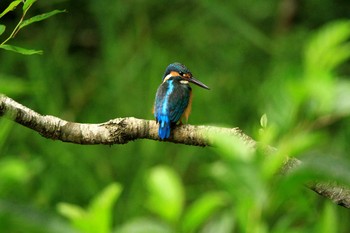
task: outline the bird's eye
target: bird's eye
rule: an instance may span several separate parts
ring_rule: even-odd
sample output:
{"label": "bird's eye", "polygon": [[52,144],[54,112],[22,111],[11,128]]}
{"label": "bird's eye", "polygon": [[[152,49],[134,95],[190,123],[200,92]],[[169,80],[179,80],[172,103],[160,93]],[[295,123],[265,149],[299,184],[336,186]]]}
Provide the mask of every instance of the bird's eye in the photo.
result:
{"label": "bird's eye", "polygon": [[184,74],[181,70],[179,73],[182,77]]}

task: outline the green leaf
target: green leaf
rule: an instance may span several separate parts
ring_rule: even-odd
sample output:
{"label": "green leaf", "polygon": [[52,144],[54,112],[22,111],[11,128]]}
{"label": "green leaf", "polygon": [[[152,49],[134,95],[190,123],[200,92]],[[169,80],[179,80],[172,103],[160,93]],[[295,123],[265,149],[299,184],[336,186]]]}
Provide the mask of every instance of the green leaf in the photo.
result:
{"label": "green leaf", "polygon": [[19,29],[20,29],[31,24],[36,22],[41,21],[50,17],[57,14],[62,13],[67,11],[64,10],[53,10],[53,11],[38,15],[35,16],[26,20],[25,20],[20,24]]}
{"label": "green leaf", "polygon": [[57,206],[58,212],[62,215],[69,219],[73,222],[77,222],[84,217],[85,214],[86,216],[86,211],[80,207],[72,204],[66,203],[59,203]]}
{"label": "green leaf", "polygon": [[211,192],[213,193],[207,193],[193,203],[189,208],[184,217],[183,222],[183,232],[199,232],[199,227],[203,225],[203,223],[221,207],[223,206],[225,202],[225,198],[223,194],[224,193],[215,192]]}
{"label": "green leaf", "polygon": [[71,222],[74,227],[81,232],[88,233],[107,233],[111,232],[112,209],[113,205],[120,195],[122,188],[118,183],[113,183],[107,187],[99,194],[92,200],[87,210],[75,205],[66,203],[60,203],[58,206],[58,211],[63,215],[70,219]]}
{"label": "green leaf", "polygon": [[41,50],[37,50],[27,49],[20,47],[9,45],[0,45],[0,48],[10,51],[11,51],[22,54],[26,55],[41,54],[39,55],[43,54],[43,51]]}
{"label": "green leaf", "polygon": [[[335,81],[336,83],[334,72],[340,65],[350,58],[350,20],[342,20],[338,21],[332,22],[321,28],[318,32],[313,35],[306,45],[304,55],[305,72],[304,77],[303,89],[309,98],[309,102],[313,104],[308,107],[306,115],[309,114],[313,114],[326,115],[331,113],[334,104],[335,92]],[[299,88],[301,83],[297,83]]]}
{"label": "green leaf", "polygon": [[335,232],[339,232],[338,229],[339,224],[340,222],[338,219],[337,213],[335,209],[335,205],[333,203],[327,202],[326,201],[323,212],[320,219],[319,230],[317,231],[322,233]]}
{"label": "green leaf", "polygon": [[266,128],[267,127],[268,119],[266,114],[267,113],[263,114],[260,120],[260,125],[263,127],[261,128]]}
{"label": "green leaf", "polygon": [[11,2],[7,8],[0,14],[0,18],[2,17],[9,12],[14,10],[22,1],[21,0],[18,0]]}
{"label": "green leaf", "polygon": [[209,138],[218,150],[220,155],[225,159],[227,159],[233,161],[241,161],[248,162],[252,160],[255,155],[253,149],[253,145],[248,145],[243,139],[238,136],[234,135],[229,135],[221,133],[215,133],[208,135]]}
{"label": "green leaf", "polygon": [[111,232],[112,226],[112,209],[114,204],[119,197],[121,193],[122,189],[121,184],[113,183],[107,187],[97,196],[93,199],[89,206],[88,210],[89,214],[88,223],[86,223],[93,231],[91,232],[96,232],[107,233]]}
{"label": "green leaf", "polygon": [[305,57],[306,67],[307,71],[312,73],[314,72],[316,73],[315,78],[319,79],[319,74],[322,73],[333,70],[335,68],[350,57],[350,46],[349,42],[347,42],[350,37],[350,21],[346,20],[329,23],[318,31],[309,41],[306,46],[305,53]]}
{"label": "green leaf", "polygon": [[162,218],[172,223],[176,222],[179,218],[182,212],[184,201],[184,188],[179,176],[169,167],[163,166],[159,166],[152,169],[149,176],[148,181],[148,187],[150,194],[147,204],[147,207],[153,212],[158,215]]}
{"label": "green leaf", "polygon": [[24,2],[23,9],[22,7],[23,11],[24,11],[28,10],[35,1],[36,3],[36,0],[27,0]]}
{"label": "green leaf", "polygon": [[1,25],[0,23],[0,35],[2,35],[6,28],[6,26],[5,25]]}

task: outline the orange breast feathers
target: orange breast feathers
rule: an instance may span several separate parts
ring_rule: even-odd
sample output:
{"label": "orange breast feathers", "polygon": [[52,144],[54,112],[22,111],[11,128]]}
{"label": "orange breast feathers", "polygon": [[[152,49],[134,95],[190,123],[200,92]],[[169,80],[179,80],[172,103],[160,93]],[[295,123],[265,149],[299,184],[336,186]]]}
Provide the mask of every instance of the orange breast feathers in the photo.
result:
{"label": "orange breast feathers", "polygon": [[192,90],[190,93],[189,101],[187,106],[182,115],[180,119],[181,124],[182,122],[182,120],[185,119],[185,123],[187,123],[189,115],[190,115],[192,106]]}

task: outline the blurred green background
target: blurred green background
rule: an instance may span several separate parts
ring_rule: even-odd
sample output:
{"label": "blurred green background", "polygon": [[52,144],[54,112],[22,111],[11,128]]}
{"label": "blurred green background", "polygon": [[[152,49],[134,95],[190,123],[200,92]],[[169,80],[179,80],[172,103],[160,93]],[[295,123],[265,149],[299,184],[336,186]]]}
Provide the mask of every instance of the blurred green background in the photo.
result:
{"label": "blurred green background", "polygon": [[[96,123],[119,117],[130,116],[153,120],[152,109],[155,94],[167,64],[177,61],[185,64],[197,78],[209,86],[210,92],[194,87],[193,109],[188,124],[239,127],[253,138],[275,146],[285,154],[294,155],[311,162],[309,166],[287,179],[270,175],[281,165],[281,159],[266,165],[258,152],[249,160],[233,155],[249,153],[233,147],[225,138],[217,138],[219,149],[202,148],[145,140],[140,140],[123,145],[103,146],[82,146],[45,139],[35,132],[2,118],[0,120],[0,232],[287,232],[347,232],[350,227],[348,210],[336,205],[305,188],[302,184],[311,177],[319,179],[327,177],[350,185],[349,144],[350,129],[349,116],[349,44],[350,33],[349,21],[350,4],[348,0],[297,1],[293,0],[254,1],[250,0],[224,1],[203,0],[191,1],[147,1],[95,0],[79,1],[52,0],[35,2],[26,18],[56,9],[66,9],[66,12],[24,28],[9,44],[30,48],[45,50],[43,55],[27,56],[0,50],[0,92],[41,114],[53,115],[70,121]],[[21,6],[0,20],[8,29],[0,38],[2,42],[22,16]],[[268,124],[260,126],[260,117],[267,113]],[[0,1],[0,12],[12,1]]]}

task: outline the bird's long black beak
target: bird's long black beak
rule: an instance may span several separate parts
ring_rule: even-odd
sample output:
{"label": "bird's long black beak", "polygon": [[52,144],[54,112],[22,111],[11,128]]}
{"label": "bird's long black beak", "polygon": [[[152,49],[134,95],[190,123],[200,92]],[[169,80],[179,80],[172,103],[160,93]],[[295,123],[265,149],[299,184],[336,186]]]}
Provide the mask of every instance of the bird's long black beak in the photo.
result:
{"label": "bird's long black beak", "polygon": [[197,85],[205,89],[210,90],[210,88],[200,81],[196,79],[193,77],[192,77],[188,79],[188,81]]}

